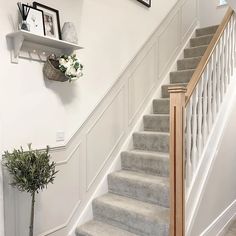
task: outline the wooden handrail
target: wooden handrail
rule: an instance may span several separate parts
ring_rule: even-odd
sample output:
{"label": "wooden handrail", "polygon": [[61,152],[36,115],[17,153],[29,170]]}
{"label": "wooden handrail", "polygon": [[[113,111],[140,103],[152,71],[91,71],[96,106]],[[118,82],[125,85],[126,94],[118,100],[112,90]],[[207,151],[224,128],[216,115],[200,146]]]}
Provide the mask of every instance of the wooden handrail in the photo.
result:
{"label": "wooden handrail", "polygon": [[192,77],[190,81],[187,86],[186,99],[185,105],[186,107],[200,79],[217,45],[229,21],[234,12],[234,10],[233,9],[229,7],[226,13],[222,22],[218,28],[209,45],[201,60]]}
{"label": "wooden handrail", "polygon": [[168,90],[170,94],[170,150],[170,193],[171,197],[170,202],[170,236],[185,236],[185,184],[184,180],[185,168],[185,161],[184,154],[185,156],[184,137],[184,127],[185,105],[185,99],[186,87],[170,87]]}

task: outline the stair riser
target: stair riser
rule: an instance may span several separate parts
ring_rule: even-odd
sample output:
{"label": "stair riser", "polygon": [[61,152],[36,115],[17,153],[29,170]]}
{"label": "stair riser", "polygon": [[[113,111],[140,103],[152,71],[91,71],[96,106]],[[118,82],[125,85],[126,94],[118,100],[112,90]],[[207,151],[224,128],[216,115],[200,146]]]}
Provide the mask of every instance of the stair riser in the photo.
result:
{"label": "stair riser", "polygon": [[135,171],[142,173],[164,177],[168,177],[169,175],[169,159],[165,158],[157,158],[150,156],[143,157],[143,155],[139,154],[135,154],[128,152],[123,152],[121,155],[121,161],[122,169],[128,170]]}
{"label": "stair riser", "polygon": [[170,112],[170,101],[168,100],[154,100],[153,103],[153,113],[156,114],[169,114]]}
{"label": "stair riser", "polygon": [[177,63],[177,69],[180,70],[196,69],[201,59],[201,57],[199,58],[194,58],[182,60],[178,60]]}
{"label": "stair riser", "polygon": [[186,58],[199,57],[203,56],[207,48],[206,45],[205,47],[189,48],[185,49],[184,52],[184,57]]}
{"label": "stair riser", "polygon": [[141,182],[124,178],[119,178],[112,175],[108,176],[108,182],[109,192],[117,194],[124,196],[133,198],[138,200],[147,202],[160,205],[160,206],[169,207],[169,188],[163,184],[164,185],[152,184],[154,183]]}
{"label": "stair riser", "polygon": [[169,86],[164,85],[163,87],[162,85],[162,98],[170,98],[170,93],[169,95],[168,88]]}
{"label": "stair riser", "polygon": [[188,83],[191,79],[194,72],[195,71],[189,70],[191,71],[183,72],[171,72],[170,75],[170,80],[171,84],[182,83]]}
{"label": "stair riser", "polygon": [[144,130],[147,131],[167,132],[169,132],[169,116],[144,116],[143,120],[144,126]]}
{"label": "stair riser", "polygon": [[145,135],[138,133],[134,133],[133,135],[133,139],[134,147],[135,149],[151,151],[154,151],[168,153],[169,151],[169,135],[163,135],[161,134],[157,135],[153,135],[151,134]]}
{"label": "stair riser", "polygon": [[164,236],[168,236],[169,234],[169,225],[167,224],[161,223],[157,221],[150,221],[146,218],[141,215],[134,213],[130,212],[127,210],[121,209],[117,207],[113,207],[109,205],[101,203],[94,201],[93,204],[93,208],[94,218],[97,220],[104,221],[108,224],[118,227],[141,236],[153,235]]}
{"label": "stair riser", "polygon": [[195,47],[205,45],[209,45],[213,37],[214,36],[203,36],[205,37],[195,38],[191,39],[190,41],[190,45],[191,47]]}

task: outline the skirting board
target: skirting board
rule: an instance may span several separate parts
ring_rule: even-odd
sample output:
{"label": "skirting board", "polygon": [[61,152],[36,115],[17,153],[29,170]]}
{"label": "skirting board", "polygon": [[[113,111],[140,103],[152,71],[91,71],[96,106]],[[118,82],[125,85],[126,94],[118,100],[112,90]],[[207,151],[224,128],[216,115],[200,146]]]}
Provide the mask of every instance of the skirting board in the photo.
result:
{"label": "skirting board", "polygon": [[217,217],[200,235],[201,236],[222,236],[222,234],[224,231],[224,230],[230,221],[235,217],[236,213],[236,199]]}

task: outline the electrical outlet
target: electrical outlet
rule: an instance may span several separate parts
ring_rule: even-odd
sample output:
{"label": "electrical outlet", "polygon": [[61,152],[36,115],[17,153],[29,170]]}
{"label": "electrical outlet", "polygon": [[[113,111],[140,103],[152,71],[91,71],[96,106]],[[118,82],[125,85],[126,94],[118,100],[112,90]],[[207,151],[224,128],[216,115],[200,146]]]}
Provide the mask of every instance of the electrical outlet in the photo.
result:
{"label": "electrical outlet", "polygon": [[58,131],[56,134],[56,140],[57,142],[61,142],[65,140],[65,132],[63,131]]}

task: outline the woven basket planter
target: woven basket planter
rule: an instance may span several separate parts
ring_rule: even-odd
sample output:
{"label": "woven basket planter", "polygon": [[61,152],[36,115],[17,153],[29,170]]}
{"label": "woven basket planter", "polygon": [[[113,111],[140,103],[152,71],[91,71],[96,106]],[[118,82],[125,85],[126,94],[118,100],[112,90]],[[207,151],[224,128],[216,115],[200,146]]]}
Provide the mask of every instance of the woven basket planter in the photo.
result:
{"label": "woven basket planter", "polygon": [[68,78],[61,72],[59,68],[59,64],[58,60],[48,58],[45,64],[44,63],[43,71],[44,75],[50,80],[58,81],[60,82],[64,82],[68,81]]}

